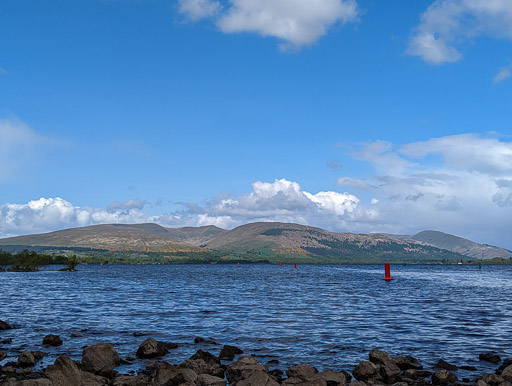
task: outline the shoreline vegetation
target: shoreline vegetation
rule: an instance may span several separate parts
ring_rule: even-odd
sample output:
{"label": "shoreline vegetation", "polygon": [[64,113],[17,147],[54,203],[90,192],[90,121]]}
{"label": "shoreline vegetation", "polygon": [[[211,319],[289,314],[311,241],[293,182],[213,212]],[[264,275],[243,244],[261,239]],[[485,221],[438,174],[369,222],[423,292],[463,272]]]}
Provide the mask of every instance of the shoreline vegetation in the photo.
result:
{"label": "shoreline vegetation", "polygon": [[[147,258],[98,257],[83,255],[60,255],[40,253],[26,249],[17,253],[4,252],[0,248],[0,272],[38,272],[40,268],[55,265],[65,267],[59,271],[76,271],[77,265],[135,265],[146,264],[150,265],[163,264],[281,264],[331,264],[335,265],[350,264],[384,264],[386,258],[379,261],[332,259],[313,259],[300,256],[295,258],[287,256],[280,259],[256,258],[247,258],[243,259],[237,256],[226,256],[218,254],[211,256],[200,258],[194,255],[174,258],[166,256],[155,256]],[[443,260],[434,262],[406,261],[392,261],[396,265],[418,265],[422,264],[449,265],[461,264],[466,265],[512,265],[512,258],[494,258],[483,260]]]}
{"label": "shoreline vegetation", "polygon": [[[487,363],[483,368],[496,368],[493,372],[483,371],[473,366],[459,366],[440,359],[434,366],[426,367],[417,359],[411,356],[392,356],[378,349],[370,350],[367,360],[360,361],[350,372],[345,370],[325,370],[320,372],[310,364],[300,363],[283,370],[279,369],[279,360],[274,359],[266,364],[261,364],[255,356],[245,354],[241,348],[224,344],[217,355],[201,349],[180,364],[170,364],[165,357],[172,350],[178,348],[179,344],[156,341],[152,338],[146,338],[132,355],[122,359],[112,344],[102,343],[84,347],[80,361],[61,355],[50,365],[43,369],[37,362],[49,354],[43,352],[26,350],[14,356],[0,351],[0,361],[6,362],[0,369],[0,385],[13,386],[103,386],[108,385],[123,386],[168,385],[195,386],[264,386],[292,385],[309,386],[340,386],[393,385],[397,386],[450,385],[509,386],[512,381],[512,358],[502,359],[498,354],[491,352],[478,354],[478,360]],[[55,348],[63,344],[62,339],[56,335],[46,335],[42,342],[45,348]],[[123,375],[114,369],[122,365],[138,364],[145,367]],[[221,345],[209,339],[196,337],[193,342],[201,347],[205,344]],[[11,329],[10,325],[0,320],[0,330]],[[8,339],[1,344],[11,344]]]}

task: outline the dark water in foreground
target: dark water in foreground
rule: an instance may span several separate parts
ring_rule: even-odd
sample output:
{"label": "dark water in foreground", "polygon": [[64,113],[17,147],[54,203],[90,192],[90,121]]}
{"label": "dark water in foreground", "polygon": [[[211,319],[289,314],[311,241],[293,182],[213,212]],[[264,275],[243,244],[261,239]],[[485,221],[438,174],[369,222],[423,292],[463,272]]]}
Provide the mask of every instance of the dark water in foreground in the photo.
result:
{"label": "dark water in foreground", "polygon": [[[222,344],[234,344],[263,362],[278,358],[281,370],[300,362],[312,364],[320,370],[326,368],[352,370],[355,364],[364,359],[370,349],[377,347],[396,355],[413,355],[429,366],[441,358],[459,365],[473,365],[484,371],[487,365],[478,361],[478,353],[495,350],[503,357],[512,357],[512,266],[484,266],[481,271],[474,266],[392,266],[393,283],[382,281],[383,267],[358,265],[282,267],[271,265],[147,265],[143,266],[79,266],[79,272],[0,273],[0,318],[15,326],[14,330],[0,331],[0,340],[13,337],[12,345],[0,345],[0,349],[10,355],[3,364],[25,349],[46,351],[51,354],[42,364],[46,366],[62,352],[79,360],[83,346],[103,342],[112,342],[122,357],[134,356],[138,345],[148,336],[134,337],[133,332],[143,332],[157,339],[181,344],[179,349],[171,351],[164,359],[172,363],[182,362],[200,348],[219,354],[221,346],[193,343],[194,337],[210,338]],[[49,333],[59,334],[65,343],[57,348],[42,347],[42,338]],[[126,372],[144,367],[143,360],[119,369]],[[83,336],[70,338],[71,332],[80,332]]]}

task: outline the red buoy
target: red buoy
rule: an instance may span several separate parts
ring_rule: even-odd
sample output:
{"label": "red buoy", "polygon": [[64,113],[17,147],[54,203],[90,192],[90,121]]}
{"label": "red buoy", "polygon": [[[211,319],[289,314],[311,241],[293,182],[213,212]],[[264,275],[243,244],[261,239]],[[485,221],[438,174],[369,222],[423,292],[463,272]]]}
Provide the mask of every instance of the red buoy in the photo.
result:
{"label": "red buoy", "polygon": [[382,279],[388,282],[395,279],[390,275],[390,263],[386,262],[385,265],[385,277]]}
{"label": "red buoy", "polygon": [[294,263],[294,267],[296,270],[297,266],[297,263]]}
{"label": "red buoy", "polygon": [[283,266],[283,262],[281,262],[280,264],[281,268]]}

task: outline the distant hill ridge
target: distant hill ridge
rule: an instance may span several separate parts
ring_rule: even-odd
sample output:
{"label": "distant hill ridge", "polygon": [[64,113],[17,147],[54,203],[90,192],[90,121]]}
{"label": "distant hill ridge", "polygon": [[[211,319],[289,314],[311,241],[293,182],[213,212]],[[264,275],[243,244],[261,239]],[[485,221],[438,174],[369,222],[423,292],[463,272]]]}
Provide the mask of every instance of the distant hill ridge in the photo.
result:
{"label": "distant hill ridge", "polygon": [[496,257],[512,257],[512,252],[502,248],[480,244],[459,237],[436,231],[424,231],[413,236],[399,235],[338,233],[330,232],[320,228],[291,223],[265,222],[257,222],[243,225],[231,230],[225,230],[215,226],[168,228],[153,223],[135,224],[105,224],[69,229],[47,233],[0,239],[0,246],[29,246],[45,248],[53,247],[59,249],[87,248],[108,251],[145,252],[170,254],[176,253],[216,251],[242,259],[265,258],[275,259],[281,256],[302,256],[305,260],[330,259],[348,261],[380,261],[384,259],[394,261],[431,262],[444,260],[479,259],[488,259]]}

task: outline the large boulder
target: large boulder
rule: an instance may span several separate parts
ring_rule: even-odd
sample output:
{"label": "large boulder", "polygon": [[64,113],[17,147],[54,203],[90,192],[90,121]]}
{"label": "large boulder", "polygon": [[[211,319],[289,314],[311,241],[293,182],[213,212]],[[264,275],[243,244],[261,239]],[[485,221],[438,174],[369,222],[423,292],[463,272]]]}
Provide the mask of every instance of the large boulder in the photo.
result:
{"label": "large boulder", "polygon": [[511,365],[502,370],[501,375],[506,381],[512,382],[512,365]]}
{"label": "large boulder", "polygon": [[458,378],[452,373],[445,369],[441,369],[436,372],[432,375],[432,384],[435,385],[445,385],[452,384],[456,382],[458,382]]}
{"label": "large boulder", "polygon": [[152,358],[165,356],[168,352],[168,348],[164,342],[159,342],[152,338],[148,338],[140,345],[135,355],[139,358]]}
{"label": "large boulder", "polygon": [[80,371],[74,361],[72,361],[68,356],[60,355],[54,363],[54,364],[47,367],[44,371],[47,378],[51,380],[54,386],[82,386],[83,384]]}
{"label": "large boulder", "polygon": [[499,375],[491,373],[492,374],[486,374],[480,379],[488,385],[491,386],[497,386],[501,384],[505,381],[503,377]]}
{"label": "large boulder", "polygon": [[400,356],[396,356],[398,357],[393,357],[394,363],[398,366],[400,370],[404,371],[410,369],[419,370],[423,369],[423,367],[419,361],[419,360],[411,356],[406,356],[404,357]]}
{"label": "large boulder", "polygon": [[32,352],[26,350],[19,355],[17,363],[19,367],[27,368],[28,367],[33,367],[36,363],[37,361]]}
{"label": "large boulder", "polygon": [[214,376],[223,378],[225,370],[224,367],[219,364],[210,362],[206,362],[205,360],[201,359],[188,359],[179,365],[180,368],[190,369],[199,375],[202,374],[206,374]]}
{"label": "large boulder", "polygon": [[196,381],[195,381],[197,386],[226,386],[226,381],[222,378],[206,374],[202,374],[197,377]]}
{"label": "large boulder", "polygon": [[231,363],[228,367],[226,371],[226,376],[228,380],[230,385],[236,383],[241,380],[250,378],[253,373],[260,371],[267,372],[267,367],[260,365],[258,361],[254,358],[250,356],[244,356],[239,358],[236,362]]}
{"label": "large boulder", "polygon": [[54,347],[62,345],[63,341],[62,340],[59,336],[51,334],[47,335],[43,338],[43,345],[45,345],[54,346]]}
{"label": "large boulder", "polygon": [[243,354],[243,351],[237,347],[236,346],[224,345],[219,355],[219,359],[223,360],[232,361],[236,355],[241,354]]}
{"label": "large boulder", "polygon": [[151,378],[146,375],[142,374],[140,375],[135,376],[125,375],[119,375],[115,377],[112,383],[112,386],[146,386],[151,384]]}
{"label": "large boulder", "polygon": [[444,359],[439,359],[437,363],[434,366],[435,369],[444,369],[450,371],[456,371],[458,370],[458,366],[452,364],[443,360]]}
{"label": "large boulder", "polygon": [[97,344],[84,348],[82,355],[82,370],[95,374],[107,377],[111,376],[113,369],[119,365],[121,361],[120,356],[111,344]]}
{"label": "large boulder", "polygon": [[81,371],[81,375],[83,386],[108,386],[110,385],[110,381],[108,378],[85,371]]}
{"label": "large boulder", "polygon": [[236,386],[279,386],[278,382],[266,372],[261,370],[257,370],[252,373],[249,377],[241,380],[233,384]]}
{"label": "large boulder", "polygon": [[379,372],[383,379],[388,383],[392,383],[396,376],[400,374],[400,369],[397,365],[392,357],[387,353],[383,351],[376,349],[370,350],[369,356],[370,362],[374,363],[375,365],[379,365]]}
{"label": "large boulder", "polygon": [[203,360],[208,363],[212,364],[216,364],[220,365],[220,361],[219,358],[210,353],[206,351],[200,350],[198,350],[194,355],[190,357],[191,360],[195,360],[199,359]]}
{"label": "large boulder", "polygon": [[353,374],[354,378],[358,381],[364,382],[373,381],[379,381],[383,378],[380,376],[379,367],[373,363],[368,361],[361,361],[354,369]]}
{"label": "large boulder", "polygon": [[297,378],[304,381],[311,378],[318,373],[317,369],[309,365],[305,364],[301,364],[293,366],[286,371],[288,378]]}

